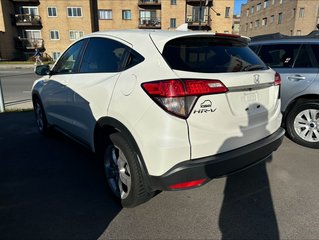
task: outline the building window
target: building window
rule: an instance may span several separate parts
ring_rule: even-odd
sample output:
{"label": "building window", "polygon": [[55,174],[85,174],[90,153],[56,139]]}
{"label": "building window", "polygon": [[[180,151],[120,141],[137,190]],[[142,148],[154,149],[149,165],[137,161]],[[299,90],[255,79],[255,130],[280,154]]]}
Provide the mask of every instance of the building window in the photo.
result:
{"label": "building window", "polygon": [[270,19],[270,23],[273,23],[274,21],[274,15],[271,15]]}
{"label": "building window", "polygon": [[269,0],[265,0],[264,3],[264,8],[270,7],[269,6]]}
{"label": "building window", "polygon": [[283,2],[283,0],[279,0],[279,3],[282,4]]}
{"label": "building window", "polygon": [[260,11],[261,9],[261,3],[258,3],[256,7],[256,11]]}
{"label": "building window", "polygon": [[303,18],[305,13],[305,8],[300,8],[299,13],[299,18]]}
{"label": "building window", "polygon": [[249,27],[251,30],[253,26],[253,22],[250,22]]}
{"label": "building window", "polygon": [[281,24],[282,22],[282,13],[279,13],[278,16],[278,24]]}
{"label": "building window", "polygon": [[112,19],[112,10],[99,10],[99,19],[105,20],[109,20]]}
{"label": "building window", "polygon": [[59,31],[57,30],[51,30],[50,33],[50,39],[53,40],[59,40],[60,39],[59,36]]}
{"label": "building window", "polygon": [[301,36],[301,30],[297,30],[296,34],[297,36]]}
{"label": "building window", "polygon": [[249,16],[249,9],[247,9],[246,12],[246,16]]}
{"label": "building window", "polygon": [[52,55],[53,60],[55,61],[60,57],[61,53],[62,52],[53,52]]}
{"label": "building window", "polygon": [[170,28],[176,28],[176,18],[170,18]]}
{"label": "building window", "polygon": [[69,39],[71,40],[75,40],[81,38],[84,34],[84,32],[83,31],[75,30],[70,30],[69,33]]}
{"label": "building window", "polygon": [[35,15],[39,15],[38,11],[38,7],[36,7],[30,6],[32,7],[27,6],[23,6],[19,8],[19,14],[28,14]]}
{"label": "building window", "polygon": [[176,0],[171,0],[171,5],[176,5]]}
{"label": "building window", "polygon": [[51,17],[56,17],[57,16],[57,12],[56,7],[48,7],[48,16]]}
{"label": "building window", "polygon": [[248,23],[246,23],[245,26],[245,30],[247,33],[248,29]]}
{"label": "building window", "polygon": [[251,9],[251,14],[255,13],[254,12],[254,6],[252,6]]}
{"label": "building window", "polygon": [[132,18],[131,14],[131,10],[122,10],[122,19],[125,20],[131,20]]}
{"label": "building window", "polygon": [[256,20],[255,22],[255,26],[256,28],[259,27],[259,20]]}
{"label": "building window", "polygon": [[82,8],[78,7],[69,7],[67,8],[68,16],[69,17],[81,17],[82,15]]}
{"label": "building window", "polygon": [[226,7],[225,10],[225,18],[229,18],[230,16],[230,7]]}
{"label": "building window", "polygon": [[267,18],[263,18],[262,21],[262,26],[266,26],[267,24]]}

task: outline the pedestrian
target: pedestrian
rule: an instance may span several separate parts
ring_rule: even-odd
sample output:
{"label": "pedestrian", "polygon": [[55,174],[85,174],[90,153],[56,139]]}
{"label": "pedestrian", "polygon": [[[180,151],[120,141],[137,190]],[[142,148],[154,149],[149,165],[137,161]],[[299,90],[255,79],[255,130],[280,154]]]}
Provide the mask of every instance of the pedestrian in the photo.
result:
{"label": "pedestrian", "polygon": [[33,65],[38,65],[39,62],[42,66],[43,64],[43,63],[41,59],[42,54],[38,48],[35,48],[35,55],[34,53],[35,60],[35,64]]}

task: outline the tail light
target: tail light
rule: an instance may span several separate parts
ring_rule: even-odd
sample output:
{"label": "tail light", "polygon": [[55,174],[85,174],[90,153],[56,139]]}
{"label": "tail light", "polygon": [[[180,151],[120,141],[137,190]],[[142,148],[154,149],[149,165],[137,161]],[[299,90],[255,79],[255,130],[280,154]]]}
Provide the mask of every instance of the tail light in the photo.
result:
{"label": "tail light", "polygon": [[280,88],[281,84],[281,78],[279,73],[277,72],[276,71],[274,83],[275,86],[279,86],[278,100],[281,96],[281,92],[280,94],[281,90],[281,86]]}
{"label": "tail light", "polygon": [[223,93],[229,90],[218,80],[205,80],[175,79],[173,80],[164,80],[145,83],[141,85],[148,95],[162,108],[166,111],[176,116],[183,118],[187,118],[189,115],[198,98],[203,95]]}
{"label": "tail light", "polygon": [[274,84],[275,86],[280,85],[281,85],[281,78],[279,73],[277,72],[276,71]]}

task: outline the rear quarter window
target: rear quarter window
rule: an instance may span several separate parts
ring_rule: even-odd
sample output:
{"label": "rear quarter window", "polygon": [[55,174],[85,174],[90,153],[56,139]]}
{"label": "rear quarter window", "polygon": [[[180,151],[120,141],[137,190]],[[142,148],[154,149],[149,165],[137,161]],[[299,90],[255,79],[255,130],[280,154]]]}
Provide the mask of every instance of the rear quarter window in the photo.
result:
{"label": "rear quarter window", "polygon": [[266,65],[260,60],[252,50],[248,47],[246,43],[236,39],[211,37],[182,37],[184,38],[179,38],[169,41],[165,46],[163,50],[163,57],[171,68],[177,70],[208,73],[217,73],[234,72],[247,71],[247,69],[253,70],[253,68],[246,68],[250,66],[259,66],[254,70],[267,69]]}

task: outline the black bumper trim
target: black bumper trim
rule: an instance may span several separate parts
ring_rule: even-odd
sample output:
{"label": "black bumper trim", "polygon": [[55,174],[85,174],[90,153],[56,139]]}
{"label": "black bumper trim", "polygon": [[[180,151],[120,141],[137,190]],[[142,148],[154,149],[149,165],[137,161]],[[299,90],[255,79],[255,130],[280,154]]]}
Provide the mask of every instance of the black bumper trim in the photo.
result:
{"label": "black bumper trim", "polygon": [[178,183],[207,178],[208,179],[205,183],[214,178],[222,177],[243,170],[264,160],[271,155],[273,151],[276,151],[281,144],[283,140],[285,132],[284,128],[281,128],[271,135],[261,140],[237,149],[223,153],[198,159],[185,161],[176,165],[164,174],[160,176],[150,176],[152,189],[157,190],[173,190],[168,187]]}

